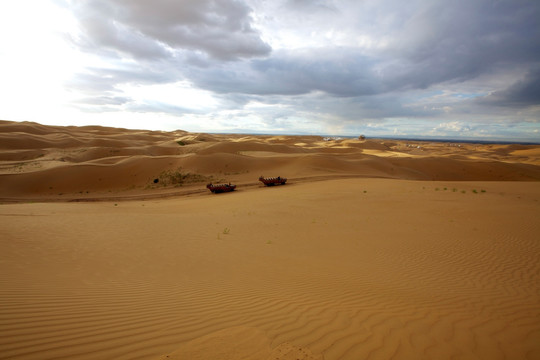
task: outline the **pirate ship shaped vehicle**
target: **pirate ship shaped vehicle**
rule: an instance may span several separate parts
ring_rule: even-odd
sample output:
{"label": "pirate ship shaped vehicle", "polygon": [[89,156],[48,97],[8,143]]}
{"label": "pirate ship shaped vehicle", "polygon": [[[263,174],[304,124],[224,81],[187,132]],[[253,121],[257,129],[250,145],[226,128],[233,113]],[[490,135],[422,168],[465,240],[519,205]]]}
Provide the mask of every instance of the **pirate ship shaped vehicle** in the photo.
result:
{"label": "pirate ship shaped vehicle", "polygon": [[260,176],[259,179],[264,185],[269,186],[279,185],[283,185],[286,183],[287,179],[279,176],[278,177],[266,178],[262,177],[264,176]]}
{"label": "pirate ship shaped vehicle", "polygon": [[236,185],[228,183],[229,184],[214,184],[210,183],[205,186],[213,193],[218,193],[235,191]]}

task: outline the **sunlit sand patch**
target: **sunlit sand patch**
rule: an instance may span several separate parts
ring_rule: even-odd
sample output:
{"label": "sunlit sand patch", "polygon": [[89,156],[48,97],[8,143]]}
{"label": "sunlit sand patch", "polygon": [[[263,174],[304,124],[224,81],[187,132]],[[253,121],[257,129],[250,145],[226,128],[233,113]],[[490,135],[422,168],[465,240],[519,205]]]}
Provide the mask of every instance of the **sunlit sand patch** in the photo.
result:
{"label": "sunlit sand patch", "polygon": [[404,158],[408,157],[410,158],[426,156],[424,155],[414,154],[410,152],[403,152],[387,151],[377,150],[365,149],[361,151],[365,154],[371,155],[379,157],[400,157]]}
{"label": "sunlit sand patch", "polygon": [[538,148],[522,150],[516,150],[511,152],[510,154],[515,157],[519,158],[520,161],[524,163],[535,164],[539,164],[540,162],[540,147]]}

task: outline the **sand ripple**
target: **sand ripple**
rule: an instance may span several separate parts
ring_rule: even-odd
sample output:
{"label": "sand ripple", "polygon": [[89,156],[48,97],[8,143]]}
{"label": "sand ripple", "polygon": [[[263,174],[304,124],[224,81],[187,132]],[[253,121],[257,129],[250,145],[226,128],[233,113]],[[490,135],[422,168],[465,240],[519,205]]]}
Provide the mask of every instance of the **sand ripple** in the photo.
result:
{"label": "sand ripple", "polygon": [[[0,357],[18,359],[152,359],[168,353],[171,358],[334,359],[445,358],[534,359],[540,354],[540,329],[539,324],[540,227],[535,220],[540,196],[536,184],[495,183],[483,194],[435,191],[436,183],[345,179],[272,189],[246,191],[230,196],[145,202],[72,204],[68,203],[3,205],[1,211]],[[360,186],[368,191],[352,193],[346,190]],[[321,195],[320,190],[329,186],[337,190]],[[475,183],[460,183],[462,187],[479,185]]]}
{"label": "sand ripple", "polygon": [[[538,152],[534,146],[488,145],[476,148],[421,143],[421,148],[400,142],[373,140],[324,141],[319,137],[220,135],[150,132],[94,127],[78,128],[46,127],[39,124],[0,122],[0,196],[6,203],[0,205],[0,359],[536,359],[540,358],[540,197]],[[150,187],[161,172],[179,170],[193,174],[194,183]],[[205,178],[237,181],[241,186],[232,194],[212,195],[203,188]],[[265,189],[256,179],[261,175],[289,177],[288,185]],[[85,200],[89,202],[67,202],[58,200]]]}

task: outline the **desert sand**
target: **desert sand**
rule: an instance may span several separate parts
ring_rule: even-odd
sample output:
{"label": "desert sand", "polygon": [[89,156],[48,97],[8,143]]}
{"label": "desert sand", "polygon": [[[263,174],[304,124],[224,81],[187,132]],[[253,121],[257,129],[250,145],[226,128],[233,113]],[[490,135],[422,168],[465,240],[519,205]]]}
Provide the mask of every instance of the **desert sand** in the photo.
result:
{"label": "desert sand", "polygon": [[[165,132],[97,127],[63,127],[24,122],[0,121],[0,359],[498,359],[540,359],[540,145],[472,144],[366,139],[327,139],[317,136],[275,136],[196,134],[183,131]],[[235,192],[214,195],[204,187],[208,183],[232,182],[238,186]],[[288,177],[285,186],[265,187],[257,180],[260,175]]]}

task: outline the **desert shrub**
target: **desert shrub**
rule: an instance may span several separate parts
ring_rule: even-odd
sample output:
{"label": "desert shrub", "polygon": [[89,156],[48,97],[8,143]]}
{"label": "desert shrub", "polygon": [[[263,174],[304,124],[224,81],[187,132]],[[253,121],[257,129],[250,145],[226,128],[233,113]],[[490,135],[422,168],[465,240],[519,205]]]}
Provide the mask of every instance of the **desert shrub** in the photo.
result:
{"label": "desert shrub", "polygon": [[185,184],[205,182],[212,180],[211,175],[210,177],[199,174],[194,174],[187,172],[183,172],[181,167],[175,170],[166,170],[160,173],[158,177],[153,180],[153,184],[158,184],[158,183],[162,186],[181,186]]}

